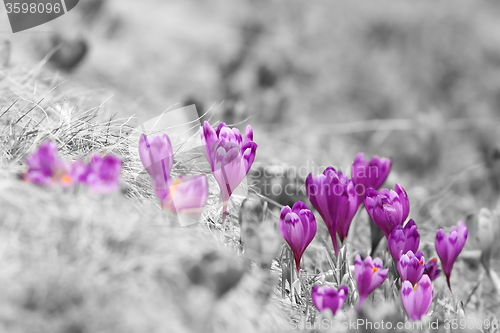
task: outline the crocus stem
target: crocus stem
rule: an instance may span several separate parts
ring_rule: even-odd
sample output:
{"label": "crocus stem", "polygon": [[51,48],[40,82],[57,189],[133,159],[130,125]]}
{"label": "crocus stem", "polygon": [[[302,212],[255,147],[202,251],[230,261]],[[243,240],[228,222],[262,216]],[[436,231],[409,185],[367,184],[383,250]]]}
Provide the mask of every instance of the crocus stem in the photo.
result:
{"label": "crocus stem", "polygon": [[450,281],[450,275],[446,274],[446,276],[447,284],[449,288],[451,293],[453,294]]}
{"label": "crocus stem", "polygon": [[228,202],[230,197],[231,197],[232,191],[230,187],[228,179],[226,173],[225,167],[223,166],[222,165],[221,169],[224,179],[226,185],[226,189],[228,194],[227,196],[227,200],[224,199],[224,195],[222,189],[221,190],[222,193],[221,194],[223,198],[223,211],[222,218],[223,226],[226,218]]}
{"label": "crocus stem", "polygon": [[295,304],[295,300],[294,285],[293,287],[294,281],[295,270],[292,268],[290,268],[294,266],[293,265],[292,261],[294,261],[293,256],[289,255],[290,261],[290,266],[289,264],[290,270],[290,290],[291,300],[292,304]]}
{"label": "crocus stem", "polygon": [[370,221],[371,241],[371,251],[370,255],[373,256],[380,242],[383,237],[383,233],[378,226],[374,223],[372,219],[370,217]]}
{"label": "crocus stem", "polygon": [[364,301],[364,298],[361,298],[360,296],[359,301],[356,312],[359,313],[359,311]]}
{"label": "crocus stem", "polygon": [[337,255],[337,264],[336,268],[337,274],[337,283],[340,285],[342,277],[341,270],[341,254],[340,256],[338,252]]}
{"label": "crocus stem", "polygon": [[223,229],[225,229],[225,223],[227,215],[227,213],[228,201],[223,201],[222,212],[222,219]]}

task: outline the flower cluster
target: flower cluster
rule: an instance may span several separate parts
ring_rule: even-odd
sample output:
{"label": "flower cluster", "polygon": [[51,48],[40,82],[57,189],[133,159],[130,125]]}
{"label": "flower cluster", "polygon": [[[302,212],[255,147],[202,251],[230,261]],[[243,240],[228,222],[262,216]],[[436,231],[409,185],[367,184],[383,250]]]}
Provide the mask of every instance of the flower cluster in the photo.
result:
{"label": "flower cluster", "polygon": [[363,153],[359,153],[353,162],[351,175],[353,179],[350,179],[340,171],[336,171],[333,167],[326,168],[322,174],[315,176],[310,173],[306,179],[306,193],[311,203],[321,216],[329,230],[335,252],[338,256],[339,250],[337,238],[343,243],[347,237],[351,223],[357,211],[359,206],[367,194],[379,188],[385,181],[390,170],[391,164],[389,159],[374,157],[369,161],[365,159]]}
{"label": "flower cluster", "polygon": [[[391,160],[377,157],[367,160],[362,152],[354,158],[350,178],[332,167],[326,168],[323,173],[315,176],[309,174],[305,181],[307,197],[326,225],[336,255],[340,257],[340,250],[347,240],[351,224],[359,208],[363,205],[372,222],[371,227],[378,231],[381,239],[385,236],[387,243],[387,250],[391,255],[401,283],[400,295],[404,310],[412,321],[420,320],[429,312],[435,292],[432,283],[440,274],[437,259],[433,258],[427,261],[420,249],[420,234],[414,219],[408,219],[410,214],[410,201],[404,188],[397,183],[393,189],[381,188],[386,180],[391,168]],[[160,200],[163,209],[199,219],[207,201],[208,195],[207,175],[203,174],[172,177],[171,173],[174,162],[173,150],[168,134],[147,137],[144,133],[139,139],[138,150],[142,164],[151,177],[153,191]],[[22,175],[25,181],[39,185],[68,187],[77,184],[84,184],[98,193],[109,193],[120,187],[121,160],[111,155],[92,154],[87,164],[79,160],[71,162],[57,156],[57,146],[50,141],[40,145],[36,151],[26,159],[28,170]],[[237,128],[230,128],[222,122],[215,129],[206,121],[201,128],[201,138],[204,154],[220,189],[222,205],[222,221],[226,218],[229,199],[250,170],[256,155],[257,145],[253,140],[253,129],[248,125],[244,138]],[[300,275],[300,265],[303,254],[317,234],[317,224],[315,215],[304,202],[298,201],[292,207],[286,206],[281,209],[279,228],[293,255],[296,270]],[[389,273],[381,259],[357,254],[354,259],[354,274],[358,298],[358,312],[368,297],[385,281]],[[437,231],[435,245],[448,286],[451,292],[451,275],[454,263],[464,247],[468,237],[468,230],[463,222],[459,222],[447,235],[442,228]],[[315,285],[311,291],[311,300],[320,313],[329,308],[334,316],[348,298],[349,289],[339,284],[335,288],[325,285]]]}
{"label": "flower cluster", "polygon": [[39,185],[48,186],[56,186],[69,187],[78,184],[82,184],[86,185],[94,191],[100,193],[110,193],[116,190],[120,187],[120,176],[122,165],[122,161],[113,155],[102,156],[98,154],[92,155],[89,162],[86,164],[79,160],[72,162],[66,160],[59,157],[57,147],[54,142],[46,142],[41,144],[35,152],[26,158],[28,169],[22,176],[25,181]]}
{"label": "flower cluster", "polygon": [[[396,184],[393,189],[378,189],[385,182],[391,167],[391,160],[375,157],[367,162],[363,153],[359,153],[354,160],[350,179],[341,172],[331,167],[326,168],[322,174],[315,176],[309,174],[306,180],[306,193],[312,205],[318,212],[326,225],[331,237],[335,253],[339,256],[339,244],[346,241],[351,223],[362,202],[376,229],[387,239],[387,247],[396,264],[397,271],[402,282],[400,293],[402,302],[405,310],[411,320],[420,320],[429,310],[432,303],[434,292],[431,282],[439,276],[440,272],[435,257],[427,262],[420,250],[420,235],[415,221],[411,219],[407,222],[410,211],[410,203],[407,193],[401,185]],[[303,202],[297,202],[293,208],[283,207],[281,217],[281,232],[294,254],[297,270],[300,271],[300,260],[306,248],[313,239],[317,228],[314,215]],[[389,269],[383,267],[382,259],[367,256],[363,261],[358,253],[354,261],[354,273],[359,297],[358,311],[366,299],[387,277]],[[458,227],[454,227],[447,237],[441,228],[436,235],[436,251],[439,257],[450,288],[450,276],[454,261],[463,248],[467,237],[467,229],[461,221]],[[338,290],[325,286],[315,286],[312,291],[313,302],[319,311],[330,308],[334,315],[344,302],[348,287],[342,287]]]}
{"label": "flower cluster", "polygon": [[[174,154],[170,140],[167,134],[147,137],[142,133],[139,142],[139,154],[144,167],[151,177],[153,190],[160,200],[162,208],[171,211],[186,215],[199,217],[208,199],[208,186],[206,174],[194,175],[182,175],[173,179],[170,174],[174,163]],[[244,139],[237,128],[230,128],[224,123],[220,123],[215,129],[206,121],[201,128],[201,138],[204,154],[210,165],[212,173],[220,187],[223,206],[223,221],[226,216],[228,202],[235,188],[240,184],[247,174],[255,158],[257,145],[253,140],[253,132],[251,127],[247,126]]]}

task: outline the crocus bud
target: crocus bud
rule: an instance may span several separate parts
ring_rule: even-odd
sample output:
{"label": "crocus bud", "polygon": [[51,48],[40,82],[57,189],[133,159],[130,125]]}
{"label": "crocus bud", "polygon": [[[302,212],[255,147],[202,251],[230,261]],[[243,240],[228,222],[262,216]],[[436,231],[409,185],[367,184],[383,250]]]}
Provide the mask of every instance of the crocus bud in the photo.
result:
{"label": "crocus bud", "polygon": [[401,290],[401,299],[406,312],[409,318],[414,321],[420,320],[429,310],[432,303],[434,293],[431,281],[428,276],[424,274],[418,282],[414,285],[409,281],[404,281]]}
{"label": "crocus bud", "polygon": [[313,303],[318,310],[318,311],[322,312],[327,309],[331,309],[333,316],[342,307],[346,299],[348,292],[348,288],[345,286],[340,287],[338,291],[336,289],[326,286],[319,286],[315,285],[312,290],[311,298]]}
{"label": "crocus bud", "polygon": [[402,281],[409,281],[412,285],[417,283],[423,275],[425,267],[425,259],[421,251],[417,251],[414,255],[413,251],[409,251],[402,255],[399,260],[397,265],[397,269],[400,275]]}
{"label": "crocus bud", "polygon": [[354,268],[355,277],[357,285],[359,296],[359,300],[358,311],[366,298],[386,279],[388,273],[388,269],[383,269],[383,264],[381,258],[375,258],[373,261],[370,256],[366,257],[364,261],[362,261],[360,255],[358,254],[355,259]]}
{"label": "crocus bud", "polygon": [[465,245],[468,235],[468,231],[464,222],[459,222],[458,225],[453,227],[448,235],[446,235],[441,227],[437,232],[435,245],[437,254],[441,260],[441,265],[445,275],[446,275],[448,286],[451,290],[450,278],[453,266],[455,261]]}
{"label": "crocus bud", "polygon": [[289,245],[294,255],[297,271],[300,272],[300,261],[303,253],[315,236],[317,227],[315,218],[313,214],[304,203],[299,201],[294,204],[292,208],[286,206],[282,208],[280,216],[280,232]]}
{"label": "crocus bud", "polygon": [[398,261],[401,255],[410,251],[417,252],[420,244],[420,238],[419,234],[418,229],[414,221],[410,219],[405,226],[397,225],[389,235],[388,240],[388,248],[391,254],[395,261]]}
{"label": "crocus bud", "polygon": [[146,170],[152,178],[152,186],[154,191],[159,198],[164,197],[168,191],[168,183],[173,163],[173,152],[171,143],[168,135],[164,134],[160,136],[152,136],[146,137],[146,135],[142,134],[139,141],[139,153],[141,161]]}
{"label": "crocus bud", "polygon": [[338,234],[341,241],[343,242],[347,236],[353,218],[356,213],[358,206],[358,200],[354,188],[354,183],[341,173],[343,172],[337,172],[333,167],[327,167],[323,173],[314,177],[310,173],[306,180],[306,193],[311,203],[318,211],[328,228],[333,244],[334,250],[338,256],[339,250],[336,235]]}
{"label": "crocus bud", "polygon": [[356,187],[356,192],[361,198],[361,203],[367,189],[370,188],[377,190],[381,187],[387,178],[391,168],[391,160],[387,158],[380,158],[375,156],[370,160],[365,159],[363,152],[359,152],[356,156],[353,163],[351,173],[351,177]]}
{"label": "crocus bud", "polygon": [[240,132],[237,128],[228,128],[225,123],[220,123],[215,130],[209,123],[205,121],[201,130],[201,138],[204,153],[211,167],[211,170],[221,190],[221,194],[223,205],[223,220],[225,219],[228,202],[233,192],[246,176],[255,159],[256,153],[257,145],[253,140],[253,131],[250,125],[247,126],[244,140]]}
{"label": "crocus bud", "polygon": [[424,270],[424,274],[428,275],[431,281],[434,281],[439,275],[441,271],[438,266],[437,263],[437,259],[435,258],[431,258],[426,264]]}
{"label": "crocus bud", "polygon": [[372,189],[367,189],[366,197],[364,203],[367,211],[373,221],[382,231],[387,238],[389,235],[396,226],[401,225],[406,221],[410,210],[409,201],[406,193],[402,186],[395,184],[395,190],[383,189],[378,192]]}

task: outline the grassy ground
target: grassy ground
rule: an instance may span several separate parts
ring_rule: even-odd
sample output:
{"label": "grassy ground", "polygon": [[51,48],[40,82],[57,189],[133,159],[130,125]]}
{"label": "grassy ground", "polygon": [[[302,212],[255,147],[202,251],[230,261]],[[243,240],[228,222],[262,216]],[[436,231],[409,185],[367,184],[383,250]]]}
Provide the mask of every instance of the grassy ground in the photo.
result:
{"label": "grassy ground", "polygon": [[[235,242],[220,233],[215,205],[207,213],[207,224],[181,230],[171,217],[160,212],[145,179],[135,179],[141,167],[127,136],[135,126],[191,95],[204,103],[204,110],[228,98],[228,85],[236,90],[247,109],[236,122],[249,116],[259,146],[256,165],[283,164],[317,173],[330,164],[347,170],[358,150],[393,158],[393,169],[386,186],[400,183],[407,189],[411,202],[411,215],[418,225],[430,256],[436,229],[467,219],[472,230],[480,207],[497,208],[499,191],[498,162],[493,153],[498,143],[500,50],[498,46],[498,5],[493,2],[449,1],[436,2],[386,1],[278,1],[145,1],[109,1],[108,11],[90,25],[67,15],[34,32],[13,38],[12,67],[0,70],[0,177],[1,265],[0,278],[8,288],[0,308],[4,332],[147,332],[188,331],[244,332],[249,331],[289,332],[291,319],[296,323],[318,320],[306,295],[314,281],[335,281],[328,255],[330,243],[321,221],[318,235],[304,255],[303,297],[294,305],[278,283],[283,266],[281,260],[272,265],[273,295],[263,306],[259,292],[269,277],[260,269],[244,261]],[[122,192],[102,198],[82,189],[66,191],[40,189],[20,181],[15,176],[24,170],[24,157],[45,139],[55,140],[65,158],[83,157],[94,151],[115,153],[125,159]],[[459,261],[452,276],[454,300],[446,290],[442,276],[436,282],[439,298],[435,316],[455,316],[451,310],[443,311],[443,302],[449,302],[454,311],[461,300],[468,314],[479,313],[490,319],[500,312],[498,294],[478,263]],[[36,41],[63,27],[68,35],[84,33],[91,43],[91,53],[76,71],[64,74],[36,65],[41,60]],[[347,255],[350,265],[356,252],[366,254],[369,234],[366,213],[360,212],[350,233]],[[225,296],[219,297],[218,271],[244,276],[238,285]],[[257,86],[259,66],[273,67],[278,80],[271,89]],[[225,81],[221,78],[226,65],[246,53],[244,63]],[[190,270],[198,265],[209,267],[206,280],[191,281]],[[263,31],[253,45],[244,44],[244,35],[256,27]],[[370,301],[375,304],[394,290],[388,283]],[[122,27],[110,36],[109,25],[113,18],[122,19]],[[212,108],[213,120],[224,119],[224,105]],[[276,101],[285,100],[287,106],[281,117]],[[500,273],[497,245],[492,267]],[[478,241],[471,237],[466,250],[476,250]],[[384,316],[375,309],[360,316]],[[236,208],[231,211],[237,239]],[[208,254],[210,265],[201,264]],[[348,303],[355,302],[355,292]]]}

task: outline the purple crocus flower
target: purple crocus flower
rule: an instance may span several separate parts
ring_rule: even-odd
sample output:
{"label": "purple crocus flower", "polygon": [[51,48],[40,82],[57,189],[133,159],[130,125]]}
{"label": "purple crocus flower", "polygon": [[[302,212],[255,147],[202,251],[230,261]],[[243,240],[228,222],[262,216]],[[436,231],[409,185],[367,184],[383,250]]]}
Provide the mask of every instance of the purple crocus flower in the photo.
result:
{"label": "purple crocus flower", "polygon": [[468,231],[465,223],[459,221],[458,226],[454,226],[447,237],[441,227],[437,232],[436,237],[435,247],[438,255],[441,260],[441,265],[445,275],[446,275],[448,286],[451,290],[450,278],[453,266],[456,259],[465,245],[468,235]]}
{"label": "purple crocus flower", "polygon": [[441,271],[440,270],[437,264],[437,259],[435,258],[431,258],[426,264],[424,270],[424,274],[428,275],[431,281],[434,281],[439,275]]}
{"label": "purple crocus flower", "polygon": [[[356,186],[356,192],[361,198],[361,203],[365,195],[366,189],[371,188],[377,190],[381,187],[387,178],[391,168],[391,160],[387,158],[380,158],[375,156],[370,160],[365,159],[363,152],[359,152],[356,156],[352,165],[351,176],[353,181]],[[362,190],[359,189],[360,186]]]}
{"label": "purple crocus flower", "polygon": [[409,281],[404,281],[402,285],[401,292],[401,297],[403,305],[408,316],[411,320],[416,321],[421,319],[429,310],[432,303],[434,293],[430,278],[424,274],[418,282],[414,285]]}
{"label": "purple crocus flower", "polygon": [[383,269],[383,264],[381,258],[376,258],[373,260],[369,255],[362,262],[360,255],[358,254],[355,259],[354,268],[355,277],[358,289],[359,296],[359,300],[358,311],[366,298],[369,295],[384,281],[388,273],[388,269]]}
{"label": "purple crocus flower", "polygon": [[419,247],[420,242],[420,238],[419,234],[418,229],[413,219],[410,219],[404,227],[401,225],[397,225],[392,231],[389,235],[387,244],[390,252],[395,261],[398,261],[402,254],[406,253],[409,251],[417,252]]}
{"label": "purple crocus flower", "polygon": [[160,136],[152,136],[148,137],[144,134],[142,134],[139,141],[139,153],[142,164],[150,175],[152,179],[152,186],[154,191],[158,197],[163,197],[167,195],[168,182],[173,163],[173,152],[170,140],[168,135],[164,134]]}
{"label": "purple crocus flower", "polygon": [[319,286],[315,285],[312,289],[311,297],[313,303],[320,312],[322,312],[326,309],[331,309],[333,316],[342,307],[346,299],[348,292],[348,288],[345,286],[340,287],[338,291],[336,289],[326,286]]}
{"label": "purple crocus flower", "polygon": [[337,232],[342,243],[348,235],[350,225],[358,207],[358,200],[354,188],[354,183],[339,171],[338,173],[333,167],[327,167],[323,173],[314,177],[310,173],[306,180],[306,193],[311,203],[319,212],[328,228],[332,241],[335,252],[338,256],[339,251],[336,236]]}
{"label": "purple crocus flower", "polygon": [[[375,156],[370,160],[366,160],[362,151],[356,155],[353,163],[351,173],[352,179],[355,185],[355,191],[358,196],[358,206],[363,202],[366,195],[366,189],[371,188],[377,190],[381,187],[387,178],[391,168],[391,160],[386,158],[380,158]],[[371,223],[370,226],[371,236],[372,254],[375,250],[383,236],[382,232],[375,224]]]}
{"label": "purple crocus flower", "polygon": [[72,185],[75,181],[72,176],[72,168],[71,163],[62,159],[57,156],[57,146],[52,142],[46,142],[41,144],[35,152],[26,158],[28,169],[23,176],[24,180],[38,185],[51,186],[57,184],[64,186]]}
{"label": "purple crocus flower", "polygon": [[292,208],[286,206],[282,208],[280,216],[280,232],[289,245],[294,255],[297,271],[300,272],[300,262],[302,255],[307,247],[313,239],[316,233],[317,227],[315,218],[313,214],[303,202],[297,201]]}
{"label": "purple crocus flower", "polygon": [[208,195],[208,187],[206,175],[191,176],[182,176],[182,175],[175,179],[169,179],[168,186],[168,191],[165,197],[160,197],[162,208],[170,211],[192,216],[199,217],[201,214],[207,201]]}
{"label": "purple crocus flower", "polygon": [[423,275],[425,267],[425,259],[422,252],[418,251],[414,254],[411,250],[401,256],[397,264],[397,269],[400,275],[402,281],[409,281],[413,285],[417,283]]}
{"label": "purple crocus flower", "polygon": [[102,156],[98,154],[94,154],[87,166],[86,172],[79,177],[80,181],[84,183],[94,191],[100,193],[110,193],[116,190],[120,187],[120,177],[122,166],[122,160],[112,155]]}
{"label": "purple crocus flower", "polygon": [[223,220],[225,220],[228,202],[234,190],[241,182],[247,174],[254,161],[256,153],[257,145],[253,140],[253,132],[251,126],[247,125],[244,141],[240,132],[237,128],[228,128],[225,123],[220,123],[215,131],[209,123],[205,121],[201,131],[201,137],[204,153],[211,167],[212,172],[220,187],[223,205]]}
{"label": "purple crocus flower", "polygon": [[404,223],[408,216],[410,207],[408,198],[406,193],[402,186],[395,184],[395,190],[383,189],[378,192],[373,189],[367,189],[366,196],[364,203],[367,211],[373,221],[382,231],[387,238],[395,227]]}

